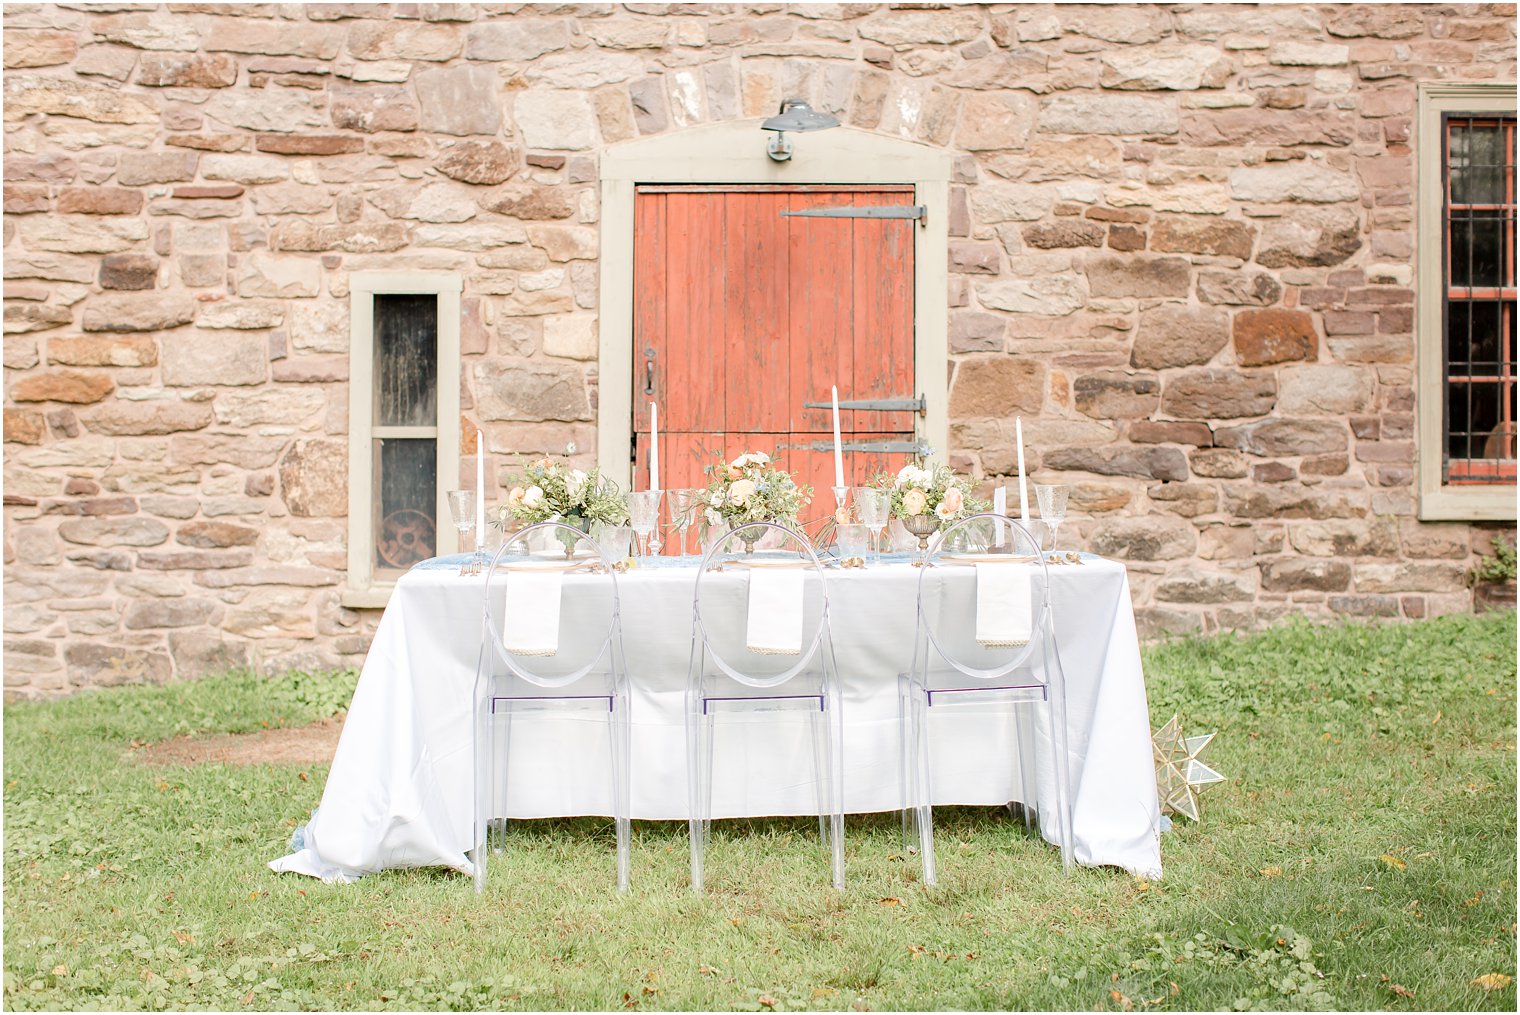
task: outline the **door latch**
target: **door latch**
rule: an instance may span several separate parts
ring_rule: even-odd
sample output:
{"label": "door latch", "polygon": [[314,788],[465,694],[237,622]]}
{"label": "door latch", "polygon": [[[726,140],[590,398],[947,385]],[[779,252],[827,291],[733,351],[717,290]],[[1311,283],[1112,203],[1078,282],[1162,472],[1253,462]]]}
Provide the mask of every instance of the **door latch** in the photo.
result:
{"label": "door latch", "polygon": [[652,347],[648,347],[643,351],[646,357],[644,387],[643,394],[652,397],[655,393],[655,370],[654,359],[657,351]]}

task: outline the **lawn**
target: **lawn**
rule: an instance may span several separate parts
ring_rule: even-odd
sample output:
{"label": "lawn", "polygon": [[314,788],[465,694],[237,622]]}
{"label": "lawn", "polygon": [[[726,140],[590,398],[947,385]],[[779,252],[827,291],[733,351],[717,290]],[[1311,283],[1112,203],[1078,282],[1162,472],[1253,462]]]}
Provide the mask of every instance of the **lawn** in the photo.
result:
{"label": "lawn", "polygon": [[464,877],[443,871],[397,871],[338,887],[265,868],[319,799],[326,768],[144,765],[133,745],[174,736],[305,724],[346,704],[353,674],[298,675],[266,681],[237,675],[166,687],[107,690],[53,703],[7,704],[4,715],[4,1004],[11,1009],[149,1008],[292,1009],[1008,1009],[1515,1009],[1516,925],[1516,625],[1514,613],[1378,627],[1297,625],[1244,639],[1230,636],[1157,645],[1145,654],[1153,726],[1180,711],[1188,732],[1219,731],[1208,758],[1230,781],[1205,791],[1201,824],[1182,822],[1162,839],[1165,880],[1148,883],[1116,870],[1080,870],[1063,879],[1055,850],[1030,840],[1001,810],[938,810],[941,885],[926,892],[889,816],[850,817],[847,829],[848,890],[832,892],[814,827],[802,820],[719,824],[705,898],[689,894],[684,824],[635,823],[632,893],[613,893],[610,823],[592,819],[521,824],[482,898]]}

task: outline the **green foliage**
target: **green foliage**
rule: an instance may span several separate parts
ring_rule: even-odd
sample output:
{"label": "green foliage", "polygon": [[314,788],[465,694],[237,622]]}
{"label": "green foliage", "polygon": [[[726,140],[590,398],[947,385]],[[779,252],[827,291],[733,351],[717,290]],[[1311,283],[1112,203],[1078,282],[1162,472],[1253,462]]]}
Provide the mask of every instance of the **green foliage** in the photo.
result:
{"label": "green foliage", "polygon": [[1514,984],[1488,991],[1473,981],[1492,972],[1514,976],[1516,907],[1515,614],[1509,612],[1404,625],[1285,628],[1247,637],[1228,635],[1151,647],[1145,657],[1152,726],[1179,712],[1189,733],[1220,730],[1206,758],[1230,778],[1202,794],[1203,820],[1162,836],[1165,879],[1151,884],[1107,868],[1062,876],[1056,852],[999,810],[936,808],[941,885],[925,890],[892,814],[849,817],[846,892],[831,891],[814,820],[719,821],[714,827],[706,896],[689,893],[685,823],[635,822],[631,894],[613,892],[613,834],[606,819],[516,822],[482,897],[463,876],[440,870],[397,870],[338,887],[266,869],[319,799],[326,771],[285,765],[162,767],[144,765],[131,742],[307,723],[346,703],[355,674],[233,675],[186,684],[98,691],[58,702],[8,704],[4,723],[4,1003],[9,1009],[438,1010],[1262,1009],[1515,1010]]}
{"label": "green foliage", "polygon": [[872,485],[888,492],[893,517],[902,518],[920,514],[933,514],[938,517],[942,528],[960,518],[989,509],[988,502],[971,496],[969,483],[943,463],[925,467],[922,461],[902,467],[897,473],[881,472],[873,478]]}
{"label": "green foliage", "polygon": [[1493,556],[1483,555],[1469,574],[1474,583],[1499,583],[1517,578],[1517,554],[1515,546],[1498,535],[1491,537],[1491,545],[1495,552]]}
{"label": "green foliage", "polygon": [[594,468],[588,472],[570,468],[564,463],[542,457],[526,466],[522,477],[514,477],[505,502],[499,509],[495,524],[503,528],[509,518],[516,518],[528,524],[582,518],[592,522],[615,526],[627,524],[628,512],[620,488]]}
{"label": "green foliage", "polygon": [[758,521],[775,521],[795,527],[800,513],[811,501],[813,493],[811,486],[799,485],[791,474],[783,470],[762,451],[738,455],[730,462],[719,461],[703,470],[709,477],[708,487],[697,495],[703,512],[701,532],[716,524],[710,516],[715,514],[730,527]]}

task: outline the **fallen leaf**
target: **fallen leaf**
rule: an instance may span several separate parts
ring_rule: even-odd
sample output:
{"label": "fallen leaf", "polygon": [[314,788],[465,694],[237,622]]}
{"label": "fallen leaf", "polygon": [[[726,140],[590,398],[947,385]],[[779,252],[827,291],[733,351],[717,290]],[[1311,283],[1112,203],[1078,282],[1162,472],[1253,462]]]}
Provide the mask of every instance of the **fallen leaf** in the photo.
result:
{"label": "fallen leaf", "polygon": [[1390,868],[1402,870],[1407,868],[1407,863],[1401,859],[1390,854],[1382,854],[1378,859]]}
{"label": "fallen leaf", "polygon": [[911,955],[920,955],[925,953],[927,949],[922,945],[910,943],[907,947]]}
{"label": "fallen leaf", "polygon": [[1511,976],[1500,973],[1489,973],[1478,977],[1471,981],[1471,985],[1486,991],[1496,991],[1506,988],[1513,982]]}
{"label": "fallen leaf", "polygon": [[901,899],[896,897],[884,897],[879,900],[881,905],[888,906],[897,906],[901,905]]}
{"label": "fallen leaf", "polygon": [[830,988],[813,988],[811,994],[812,998],[826,997],[838,992],[834,989]]}
{"label": "fallen leaf", "polygon": [[1415,997],[1414,992],[1399,984],[1395,983],[1388,988],[1392,993],[1400,997],[1411,999]]}
{"label": "fallen leaf", "polygon": [[1133,1008],[1133,1002],[1119,990],[1111,990],[1111,997],[1115,1004],[1119,1005],[1124,1011],[1131,1011]]}
{"label": "fallen leaf", "polygon": [[69,972],[67,965],[63,964],[55,966],[52,970],[52,975],[60,977],[67,976]]}
{"label": "fallen leaf", "polygon": [[1282,872],[1281,867],[1271,866],[1260,869],[1259,873],[1265,877],[1274,877],[1280,875]]}
{"label": "fallen leaf", "polygon": [[193,942],[193,935],[187,932],[175,931],[174,936],[180,944],[189,944]]}
{"label": "fallen leaf", "polygon": [[768,995],[761,995],[758,999],[758,1003],[763,1006],[769,1008],[774,1008],[777,1002],[773,998]]}
{"label": "fallen leaf", "polygon": [[699,973],[703,975],[715,975],[720,971],[717,969],[704,964],[699,966]]}
{"label": "fallen leaf", "polygon": [[1478,890],[1474,896],[1464,901],[1463,905],[1467,908],[1470,908],[1478,904],[1484,896],[1484,890]]}

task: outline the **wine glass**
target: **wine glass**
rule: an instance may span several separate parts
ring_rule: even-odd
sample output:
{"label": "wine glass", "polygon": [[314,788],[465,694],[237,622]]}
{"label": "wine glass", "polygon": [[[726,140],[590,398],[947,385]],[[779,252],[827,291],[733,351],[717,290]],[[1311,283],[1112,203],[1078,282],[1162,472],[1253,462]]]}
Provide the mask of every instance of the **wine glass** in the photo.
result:
{"label": "wine glass", "polygon": [[1063,484],[1044,484],[1036,483],[1034,486],[1042,522],[1051,529],[1051,550],[1055,551],[1058,541],[1058,530],[1066,515],[1068,499],[1071,487]]}
{"label": "wine glass", "polygon": [[[836,536],[839,560],[845,567],[862,565],[866,556],[870,533],[867,525],[850,523],[839,525],[836,530]],[[853,565],[851,561],[860,563]]]}
{"label": "wine glass", "polygon": [[887,491],[874,487],[857,487],[854,491],[854,501],[860,522],[868,528],[875,544],[875,557],[879,563],[880,557],[880,540],[889,519],[890,502]]}
{"label": "wine glass", "polygon": [[645,544],[656,530],[658,522],[661,492],[657,490],[630,492],[624,495],[629,514],[630,525],[638,539],[639,547],[637,556],[646,556],[648,552],[657,551],[659,544],[657,538],[652,542],[648,551],[645,550]]}
{"label": "wine glass", "polygon": [[[446,492],[454,526],[459,534],[459,539],[462,549],[470,546],[465,536],[474,527],[476,520],[475,513],[476,503],[475,492],[471,490],[454,490]],[[461,565],[460,575],[475,573],[473,554],[470,560]]]}
{"label": "wine glass", "polygon": [[679,555],[685,556],[687,543],[686,535],[693,522],[696,503],[697,491],[692,489],[673,489],[665,492],[672,524],[677,534]]}

